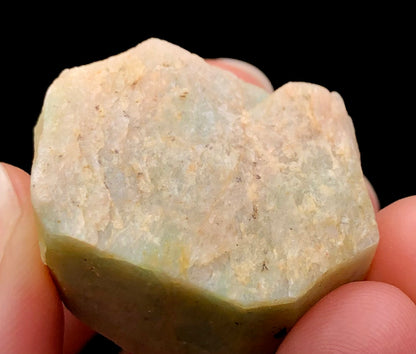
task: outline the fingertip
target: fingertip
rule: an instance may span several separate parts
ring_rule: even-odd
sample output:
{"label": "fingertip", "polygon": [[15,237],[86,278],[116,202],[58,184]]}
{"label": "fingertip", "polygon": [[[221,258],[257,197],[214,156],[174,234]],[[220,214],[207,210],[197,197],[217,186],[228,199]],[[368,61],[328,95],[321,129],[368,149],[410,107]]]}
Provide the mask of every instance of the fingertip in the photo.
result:
{"label": "fingertip", "polygon": [[264,89],[270,93],[274,91],[272,84],[268,78],[260,69],[253,65],[244,61],[239,60],[230,58],[219,58],[215,59],[205,59],[210,64],[216,66],[231,72],[243,80],[247,82],[255,85]]}
{"label": "fingertip", "polygon": [[374,211],[377,212],[380,210],[380,203],[377,195],[374,188],[368,179],[364,176],[365,181],[368,193],[373,206]]}
{"label": "fingertip", "polygon": [[6,164],[0,164],[0,242],[1,249],[0,256],[0,336],[2,341],[1,346],[5,353],[49,353],[61,351],[62,341],[62,306],[57,293],[47,269],[43,264],[40,257],[35,218],[30,201],[30,192],[29,175],[22,170]]}
{"label": "fingertip", "polygon": [[399,288],[404,292],[416,303],[416,205],[416,196],[412,196],[400,200],[384,208],[377,213],[377,219],[380,236],[379,244],[367,277],[369,280],[382,281],[394,285]]}
{"label": "fingertip", "polygon": [[329,294],[320,301],[298,321],[289,333],[277,351],[278,354],[291,353],[387,353],[416,353],[416,320],[416,306],[405,294],[395,287],[388,284],[377,282],[363,281],[344,285]]}
{"label": "fingertip", "polygon": [[0,165],[6,170],[11,181],[14,187],[14,189],[20,200],[24,203],[30,198],[30,177],[28,173],[21,169],[15,166],[2,162]]}

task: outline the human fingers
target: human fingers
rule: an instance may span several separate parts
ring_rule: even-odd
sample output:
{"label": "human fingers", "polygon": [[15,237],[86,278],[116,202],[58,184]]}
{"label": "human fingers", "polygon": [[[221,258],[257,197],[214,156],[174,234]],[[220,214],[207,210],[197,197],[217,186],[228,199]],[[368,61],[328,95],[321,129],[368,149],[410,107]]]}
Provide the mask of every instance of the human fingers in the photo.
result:
{"label": "human fingers", "polygon": [[394,285],[399,288],[411,298],[416,304],[416,196],[412,196],[400,200],[382,209],[377,215],[377,220],[379,228],[380,238],[379,244],[367,278],[370,280],[380,281]]}
{"label": "human fingers", "polygon": [[270,81],[267,77],[261,70],[254,66],[246,62],[235,59],[227,58],[219,58],[217,59],[206,59],[206,63],[207,62],[212,65],[231,72],[243,80],[250,83],[260,87],[264,89],[269,92],[273,92],[273,87]]}
{"label": "human fingers", "polygon": [[318,354],[333,353],[365,353],[369,354],[400,353],[416,353],[416,305],[402,292],[394,286],[379,282],[363,281],[346,284],[333,291],[322,299],[305,314],[295,325],[284,340],[278,350],[277,354],[303,353]]}
{"label": "human fingers", "polygon": [[40,257],[35,219],[30,200],[29,183],[29,176],[21,170],[6,164],[0,164],[0,347],[2,352],[9,353],[55,354],[61,352],[63,331],[62,306],[55,288],[47,269],[43,264]]}
{"label": "human fingers", "polygon": [[95,332],[83,323],[78,319],[64,306],[64,333],[63,354],[71,354],[78,353],[85,345],[91,338],[95,333]]}
{"label": "human fingers", "polygon": [[29,175],[17,168],[4,164],[0,164],[0,348],[8,353],[60,353],[62,349],[62,330],[64,334],[63,353],[68,354],[77,353],[86,342],[93,335],[93,331],[76,319],[68,310],[64,309],[64,330],[62,318],[62,305],[48,271],[41,261],[35,222],[30,199]]}
{"label": "human fingers", "polygon": [[374,211],[377,212],[380,210],[380,205],[379,200],[374,188],[373,187],[369,180],[365,177],[364,177],[366,185],[367,190],[370,197],[371,202],[373,206]]}
{"label": "human fingers", "polygon": [[[29,176],[20,169],[4,164],[0,164],[0,312],[0,348],[10,348],[10,353],[16,352],[45,353],[57,353],[62,351],[62,306],[48,272],[46,268],[41,261],[33,212],[30,201]],[[64,335],[63,354],[77,353],[92,335],[93,331],[76,319],[68,310],[64,309]],[[43,344],[35,349],[35,343]]]}

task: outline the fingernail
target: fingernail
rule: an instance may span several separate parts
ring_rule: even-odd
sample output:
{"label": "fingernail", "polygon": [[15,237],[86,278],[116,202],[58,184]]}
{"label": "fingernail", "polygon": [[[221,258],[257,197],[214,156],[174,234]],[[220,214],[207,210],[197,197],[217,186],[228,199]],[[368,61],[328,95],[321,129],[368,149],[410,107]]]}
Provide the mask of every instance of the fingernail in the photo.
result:
{"label": "fingernail", "polygon": [[0,163],[0,264],[3,258],[7,243],[12,235],[15,228],[18,220],[21,214],[21,209],[20,204],[13,185],[9,177],[8,173],[6,169],[2,163]]}
{"label": "fingernail", "polygon": [[269,92],[273,92],[274,90],[273,86],[268,78],[260,69],[253,65],[249,63],[237,59],[229,58],[218,58],[213,60],[224,64],[224,66],[232,67],[245,72],[257,81],[257,85],[263,88]]}

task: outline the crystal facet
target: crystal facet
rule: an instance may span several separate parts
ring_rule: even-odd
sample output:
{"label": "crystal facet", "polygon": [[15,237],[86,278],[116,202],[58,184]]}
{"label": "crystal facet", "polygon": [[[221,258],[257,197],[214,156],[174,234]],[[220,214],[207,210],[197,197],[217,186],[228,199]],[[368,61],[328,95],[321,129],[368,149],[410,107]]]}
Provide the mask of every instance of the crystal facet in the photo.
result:
{"label": "crystal facet", "polygon": [[364,278],[378,242],[377,227],[361,169],[359,153],[352,123],[339,94],[310,83],[288,83],[271,94],[242,81],[230,73],[209,65],[201,58],[165,41],[150,39],[127,51],[99,62],[63,71],[49,88],[35,132],[35,157],[32,172],[32,199],[40,224],[43,259],[50,268],[66,305],[79,318],[129,351],[144,353],[273,353],[279,342],[282,329],[289,328],[319,298],[343,283]]}

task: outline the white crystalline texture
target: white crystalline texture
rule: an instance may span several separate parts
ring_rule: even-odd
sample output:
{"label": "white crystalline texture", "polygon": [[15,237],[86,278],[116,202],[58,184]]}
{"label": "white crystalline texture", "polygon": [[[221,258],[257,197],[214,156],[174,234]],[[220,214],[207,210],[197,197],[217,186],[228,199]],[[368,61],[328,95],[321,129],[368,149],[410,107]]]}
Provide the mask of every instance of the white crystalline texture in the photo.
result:
{"label": "white crystalline texture", "polygon": [[49,240],[65,236],[84,242],[113,257],[203,292],[242,308],[251,308],[295,302],[321,283],[324,278],[349,264],[352,268],[344,280],[342,273],[336,276],[336,284],[362,277],[368,267],[378,241],[377,228],[361,170],[359,153],[352,124],[340,95],[317,85],[306,83],[288,83],[269,95],[261,89],[243,82],[231,74],[209,65],[199,57],[164,41],[151,39],[126,52],[103,61],[64,71],[49,88],[36,131],[36,153],[32,174],[32,193],[34,206],[44,231],[46,248]]}

